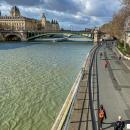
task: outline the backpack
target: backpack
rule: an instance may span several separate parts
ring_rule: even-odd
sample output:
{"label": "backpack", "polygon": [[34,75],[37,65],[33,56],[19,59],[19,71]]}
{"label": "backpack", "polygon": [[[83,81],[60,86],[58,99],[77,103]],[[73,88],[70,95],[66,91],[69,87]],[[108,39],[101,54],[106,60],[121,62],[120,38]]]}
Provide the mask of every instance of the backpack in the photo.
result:
{"label": "backpack", "polygon": [[105,115],[104,110],[100,110],[99,113],[99,118],[104,118]]}

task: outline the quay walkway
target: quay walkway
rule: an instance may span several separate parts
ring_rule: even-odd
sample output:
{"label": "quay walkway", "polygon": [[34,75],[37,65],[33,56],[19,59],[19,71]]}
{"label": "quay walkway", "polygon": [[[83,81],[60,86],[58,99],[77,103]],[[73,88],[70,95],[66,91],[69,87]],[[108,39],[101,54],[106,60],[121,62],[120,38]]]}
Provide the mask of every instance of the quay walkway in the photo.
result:
{"label": "quay walkway", "polygon": [[[123,121],[124,120],[126,125],[130,124],[130,61],[128,61],[123,59],[119,60],[118,56],[119,56],[114,45],[113,45],[111,41],[103,43],[103,46],[96,46],[91,51],[87,59],[81,72],[80,76],[81,77],[76,80],[76,83],[69,95],[68,100],[64,105],[64,106],[57,118],[57,119],[52,128],[52,130],[99,130],[98,119],[97,115],[98,111],[99,104],[103,104],[107,114],[107,118],[108,119],[104,120],[103,126],[103,130],[114,130],[114,125],[117,120],[119,115],[123,117]],[[105,64],[107,60],[109,63],[107,68],[105,68]],[[100,56],[100,52],[102,52],[104,56],[100,57]],[[66,108],[68,108],[65,115],[65,112]],[[125,126],[124,130],[127,130],[126,126]]]}
{"label": "quay walkway", "polygon": [[[97,129],[96,116],[95,109],[97,112],[97,105],[98,107],[97,98],[97,88],[92,85],[97,82],[97,78],[92,74],[96,73],[97,63],[96,65],[97,55],[96,57],[99,47],[97,44],[90,52],[86,59],[86,60],[70,92],[59,114],[51,130],[83,130],[90,129],[88,130],[95,129],[95,130]],[[94,87],[90,87],[88,86],[92,86]],[[92,75],[94,76],[91,76]]]}
{"label": "quay walkway", "polygon": [[[102,105],[103,103],[107,113],[107,120],[104,121],[104,123],[103,128],[106,130],[113,130],[114,122],[118,120],[118,116],[121,115],[126,123],[126,124],[130,124],[130,71],[128,68],[129,64],[130,66],[130,61],[125,60],[123,59],[119,60],[118,56],[119,56],[117,52],[114,50],[116,50],[114,46],[110,44],[112,43],[111,42],[107,42],[108,46],[104,45],[100,50],[101,51],[105,54],[104,55],[101,59],[99,57],[98,60],[98,66],[99,84],[99,92],[100,102]],[[107,69],[104,68],[104,60],[108,60],[109,61],[109,65]],[[125,126],[124,130],[128,129]]]}

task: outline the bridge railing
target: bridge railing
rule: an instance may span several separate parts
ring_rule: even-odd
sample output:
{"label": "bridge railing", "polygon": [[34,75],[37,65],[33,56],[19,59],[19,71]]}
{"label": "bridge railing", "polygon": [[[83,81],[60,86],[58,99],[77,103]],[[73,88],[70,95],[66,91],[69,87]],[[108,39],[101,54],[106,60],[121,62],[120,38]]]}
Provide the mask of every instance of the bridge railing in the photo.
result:
{"label": "bridge railing", "polygon": [[[32,40],[36,38],[38,38],[44,36],[48,36],[52,34],[65,34],[63,35],[68,37],[67,38],[70,36],[76,35],[80,35],[83,36],[81,32],[76,33],[74,32],[44,32],[40,33],[36,32],[38,33],[32,32],[28,32],[27,35],[28,35],[27,40]],[[84,36],[85,37],[91,38],[92,37]]]}

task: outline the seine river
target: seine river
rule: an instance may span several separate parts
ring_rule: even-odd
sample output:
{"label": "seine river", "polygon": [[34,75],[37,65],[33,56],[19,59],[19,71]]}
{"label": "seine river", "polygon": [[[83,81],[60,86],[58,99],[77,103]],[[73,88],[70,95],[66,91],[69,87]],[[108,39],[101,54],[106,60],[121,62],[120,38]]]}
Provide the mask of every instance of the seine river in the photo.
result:
{"label": "seine river", "polygon": [[37,42],[33,43],[15,43],[1,43],[0,46],[0,130],[50,130],[57,116],[75,80],[77,75],[80,70],[85,58],[87,53],[89,52],[93,45],[88,43],[69,42],[45,43],[41,43]]}

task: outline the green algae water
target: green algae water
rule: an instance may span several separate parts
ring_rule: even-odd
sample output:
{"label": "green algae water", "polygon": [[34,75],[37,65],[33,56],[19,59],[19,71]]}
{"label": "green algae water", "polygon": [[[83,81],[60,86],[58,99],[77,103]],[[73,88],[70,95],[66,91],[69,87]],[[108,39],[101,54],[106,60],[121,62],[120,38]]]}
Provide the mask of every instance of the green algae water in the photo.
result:
{"label": "green algae water", "polygon": [[64,102],[75,80],[77,75],[79,72],[88,52],[89,52],[93,45],[88,43],[61,42],[53,43],[49,42],[43,43],[38,42],[32,43],[15,43],[1,43],[0,46],[0,130],[50,130]]}

